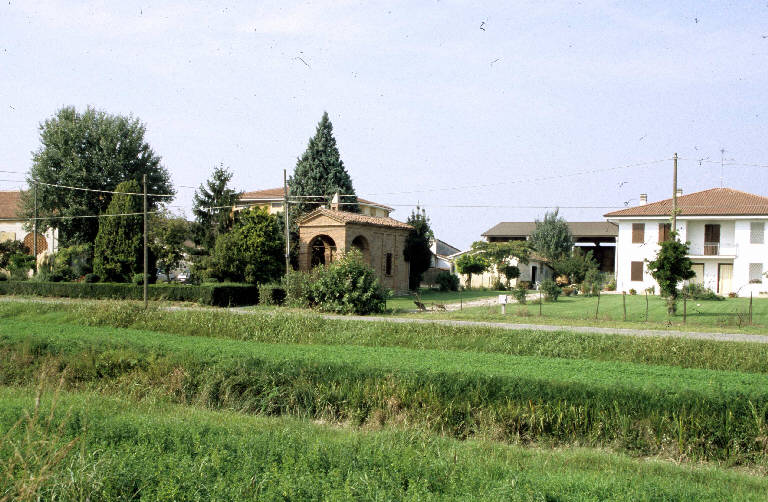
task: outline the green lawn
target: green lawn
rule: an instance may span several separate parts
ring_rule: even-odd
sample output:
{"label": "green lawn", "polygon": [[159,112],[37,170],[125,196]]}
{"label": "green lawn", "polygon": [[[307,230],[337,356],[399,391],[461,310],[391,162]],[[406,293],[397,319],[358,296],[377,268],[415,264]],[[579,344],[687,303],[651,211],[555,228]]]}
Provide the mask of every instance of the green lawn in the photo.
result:
{"label": "green lawn", "polygon": [[[460,292],[456,292],[450,291],[444,292],[428,289],[422,289],[419,294],[423,303],[429,308],[435,303],[443,304],[464,302],[486,298],[496,298],[500,294],[507,294],[503,291],[483,290],[471,290]],[[410,295],[393,297],[387,300],[387,307],[388,311],[395,313],[413,310],[417,308],[414,302],[414,297]]]}
{"label": "green lawn", "polygon": [[[10,463],[0,462],[0,494],[15,499],[25,487],[40,479],[37,500],[140,500],[165,501],[323,500],[334,501],[371,500],[399,500],[622,501],[764,501],[768,483],[763,477],[705,466],[682,466],[660,461],[631,459],[621,455],[581,448],[546,451],[483,441],[459,441],[436,437],[412,430],[354,431],[337,429],[284,418],[263,418],[177,405],[153,405],[87,393],[71,393],[60,396],[49,421],[50,398],[44,394],[38,420],[24,420],[25,413],[33,413],[34,392],[26,388],[0,390],[0,459],[10,459],[15,446],[27,464],[18,463],[11,477],[5,470]],[[5,434],[20,417],[22,427]]]}
{"label": "green lawn", "polygon": [[437,312],[419,316],[433,318],[508,322],[647,328],[660,329],[682,329],[756,333],[768,333],[768,298],[753,298],[752,326],[748,322],[749,298],[728,298],[722,301],[688,300],[685,307],[686,314],[684,323],[684,301],[679,301],[677,314],[670,317],[667,313],[665,300],[658,296],[649,296],[646,323],[646,297],[642,295],[625,295],[627,316],[624,322],[623,295],[605,294],[600,296],[598,311],[598,297],[575,296],[561,297],[555,302],[543,302],[540,317],[538,303],[507,305],[506,314],[502,316],[498,305],[491,307],[470,307],[457,312]]}

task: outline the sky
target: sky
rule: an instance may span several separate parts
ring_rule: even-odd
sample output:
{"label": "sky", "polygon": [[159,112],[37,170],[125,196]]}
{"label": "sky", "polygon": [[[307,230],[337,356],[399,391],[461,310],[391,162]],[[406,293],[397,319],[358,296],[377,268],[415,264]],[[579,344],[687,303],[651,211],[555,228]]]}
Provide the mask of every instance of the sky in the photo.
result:
{"label": "sky", "polygon": [[284,168],[290,175],[324,111],[329,113],[341,155],[359,196],[396,208],[392,216],[404,221],[417,204],[425,208],[437,237],[463,250],[499,221],[532,221],[554,206],[570,221],[600,221],[608,210],[637,204],[640,192],[653,201],[672,195],[672,154],[679,153],[679,186],[687,193],[722,185],[768,196],[768,1],[457,1],[441,0],[369,2],[343,0],[232,2],[159,1],[144,2],[0,0],[0,172],[0,190],[17,188],[31,164],[32,152],[39,148],[39,124],[65,105],[135,116],[146,125],[146,139],[170,172],[178,194],[172,206],[189,217],[194,190],[220,162],[232,170],[235,189],[252,190],[281,186]]}

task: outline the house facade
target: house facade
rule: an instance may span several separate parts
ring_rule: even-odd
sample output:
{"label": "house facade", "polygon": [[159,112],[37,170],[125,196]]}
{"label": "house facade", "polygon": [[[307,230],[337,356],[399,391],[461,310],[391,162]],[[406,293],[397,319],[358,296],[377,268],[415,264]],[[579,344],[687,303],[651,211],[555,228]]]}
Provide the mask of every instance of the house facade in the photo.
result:
{"label": "house facade", "polygon": [[319,265],[326,265],[334,261],[339,254],[355,248],[361,252],[365,260],[374,270],[382,286],[400,294],[408,291],[409,265],[405,260],[403,252],[407,236],[412,227],[405,223],[386,217],[377,217],[343,211],[334,203],[330,209],[319,208],[305,215],[298,221],[299,231],[299,270],[308,271]]}
{"label": "house facade", "polygon": [[[678,210],[676,229],[680,240],[690,244],[690,256],[696,276],[688,282],[697,283],[721,295],[736,294],[740,296],[768,294],[768,279],[765,275],[768,258],[768,197],[748,193],[728,188],[715,188],[686,195],[678,192],[677,202]],[[660,242],[670,238],[671,226],[670,220],[673,204],[672,198],[648,204],[646,194],[640,194],[641,205],[605,214],[608,221],[618,225],[619,233],[617,251],[617,287],[618,291],[643,290],[653,286],[658,293],[658,284],[649,274],[647,261],[655,259]]]}
{"label": "house facade", "polygon": [[[239,198],[235,210],[242,209],[249,207],[257,207],[266,208],[270,214],[282,213],[284,202],[284,188],[276,188],[246,192],[242,193]],[[394,209],[388,206],[363,199],[358,198],[358,204],[363,215],[387,218]]]}
{"label": "house facade", "polygon": [[[25,225],[30,222],[18,216],[20,210],[21,196],[21,191],[0,191],[0,242],[12,240],[23,242],[29,249],[31,254],[34,247],[34,234],[24,229]],[[37,247],[38,255],[47,251],[55,251],[57,246],[57,231],[49,229],[44,232],[38,232],[37,243]]]}
{"label": "house facade", "polygon": [[438,274],[442,272],[453,272],[453,268],[452,255],[460,253],[460,249],[434,237],[430,239],[430,250],[431,252],[430,265],[423,275],[422,282],[422,286],[433,287],[437,285],[436,280]]}

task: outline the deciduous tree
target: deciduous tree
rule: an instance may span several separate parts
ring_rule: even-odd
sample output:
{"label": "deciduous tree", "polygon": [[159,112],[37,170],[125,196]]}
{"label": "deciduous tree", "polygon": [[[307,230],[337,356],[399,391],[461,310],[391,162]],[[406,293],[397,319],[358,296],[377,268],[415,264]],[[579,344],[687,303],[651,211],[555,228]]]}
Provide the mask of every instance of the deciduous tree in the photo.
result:
{"label": "deciduous tree", "polygon": [[[40,125],[40,147],[33,155],[33,164],[26,177],[30,188],[38,181],[38,209],[40,217],[57,216],[97,215],[106,211],[112,199],[112,194],[69,189],[50,185],[74,186],[95,190],[111,191],[122,182],[132,180],[141,184],[143,174],[147,176],[148,193],[173,194],[170,178],[160,159],[145,140],[145,126],[134,116],[113,115],[89,107],[81,114],[73,107],[64,107]],[[54,218],[40,221],[41,228],[58,228],[61,246],[93,242],[99,229],[99,220],[95,218]],[[30,219],[34,213],[34,200],[33,189],[22,194],[22,214]],[[149,202],[153,210],[168,198],[150,197]]]}
{"label": "deciduous tree", "polygon": [[486,271],[490,265],[487,258],[482,253],[470,251],[460,256],[455,263],[459,273],[467,275],[467,284],[470,289],[471,287],[472,274],[481,274]]}
{"label": "deciduous tree", "polygon": [[660,243],[660,248],[654,260],[648,262],[648,267],[651,275],[659,285],[662,295],[667,298],[667,310],[670,315],[676,313],[676,303],[679,293],[677,287],[680,282],[694,277],[695,273],[692,269],[692,263],[689,257],[689,244],[680,242],[677,237],[677,232],[670,232],[670,239]]}
{"label": "deciduous tree", "polygon": [[569,255],[573,246],[573,237],[569,229],[565,219],[559,216],[559,210],[556,209],[552,212],[545,212],[543,220],[536,220],[536,226],[531,235],[530,239],[534,249],[551,263],[561,259],[565,256]]}

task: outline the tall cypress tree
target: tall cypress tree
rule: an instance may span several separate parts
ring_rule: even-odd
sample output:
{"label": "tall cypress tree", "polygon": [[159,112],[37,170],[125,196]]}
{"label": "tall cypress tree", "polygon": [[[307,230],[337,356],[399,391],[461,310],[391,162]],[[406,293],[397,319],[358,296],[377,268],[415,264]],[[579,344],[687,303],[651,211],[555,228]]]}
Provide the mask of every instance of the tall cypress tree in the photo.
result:
{"label": "tall cypress tree", "polygon": [[228,186],[234,174],[222,164],[215,167],[210,178],[196,190],[193,199],[193,212],[196,224],[193,230],[195,241],[207,250],[212,250],[217,236],[225,232],[231,228],[233,222],[232,217],[232,208],[236,205],[240,193]]}
{"label": "tall cypress tree", "polygon": [[[105,214],[110,216],[102,216],[99,220],[99,228],[96,236],[94,250],[94,272],[104,280],[110,282],[125,282],[130,280],[133,275],[143,270],[143,220],[141,215],[134,215],[143,211],[141,196],[123,194],[140,192],[139,184],[132,180],[120,184],[114,189],[117,193],[113,195]],[[133,216],[116,216],[130,214]]]}
{"label": "tall cypress tree", "polygon": [[318,125],[315,135],[310,139],[306,150],[298,160],[293,175],[289,178],[290,196],[324,196],[325,200],[318,198],[302,198],[296,205],[299,213],[310,211],[331,200],[337,191],[342,195],[352,195],[345,197],[341,197],[342,209],[351,212],[360,212],[351,179],[345,168],[340,156],[333,133],[333,125],[325,111]]}

